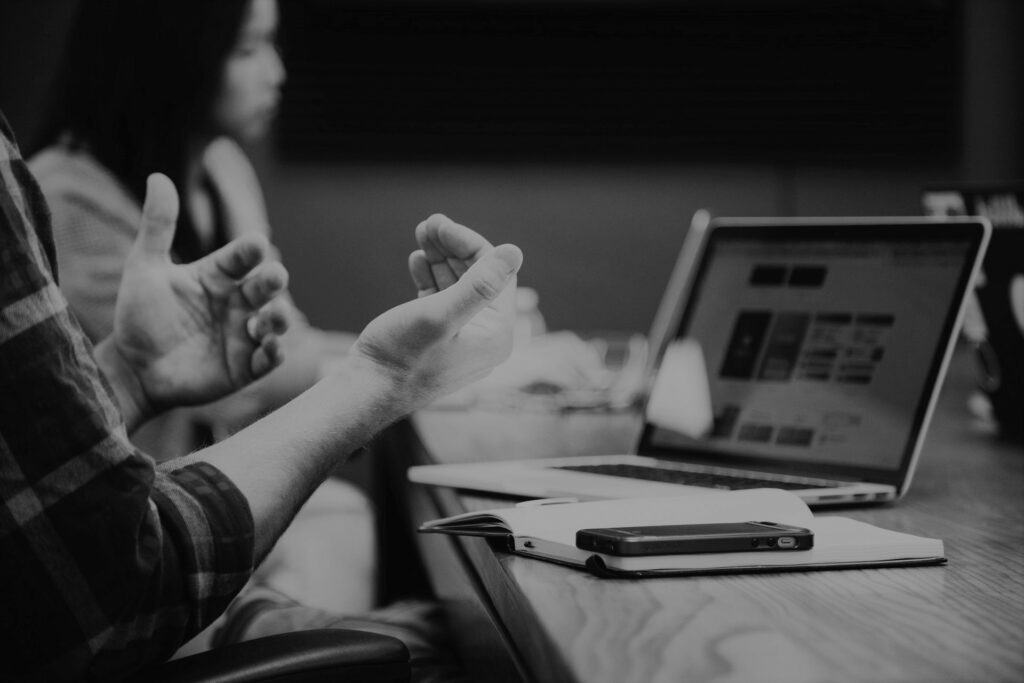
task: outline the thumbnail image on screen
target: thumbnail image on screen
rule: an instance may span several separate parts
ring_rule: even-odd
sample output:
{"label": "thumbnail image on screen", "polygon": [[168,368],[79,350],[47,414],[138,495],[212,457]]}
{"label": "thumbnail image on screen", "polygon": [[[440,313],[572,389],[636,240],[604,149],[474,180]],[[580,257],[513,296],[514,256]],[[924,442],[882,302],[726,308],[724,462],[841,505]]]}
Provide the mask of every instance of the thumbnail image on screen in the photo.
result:
{"label": "thumbnail image on screen", "polygon": [[[804,459],[828,464],[895,469],[899,467],[936,353],[944,341],[943,332],[969,248],[967,243],[859,241],[846,244],[808,240],[781,244],[746,238],[713,243],[689,312],[676,339],[698,342],[704,355],[714,422],[703,439],[708,449],[761,458]],[[688,440],[664,425],[655,425],[654,445],[676,446]]]}

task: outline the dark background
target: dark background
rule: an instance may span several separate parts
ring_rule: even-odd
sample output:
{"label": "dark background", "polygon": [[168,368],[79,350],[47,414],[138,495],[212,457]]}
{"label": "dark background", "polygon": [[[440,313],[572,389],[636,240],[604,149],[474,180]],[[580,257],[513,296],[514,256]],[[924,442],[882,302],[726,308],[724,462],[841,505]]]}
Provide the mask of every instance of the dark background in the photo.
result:
{"label": "dark background", "polygon": [[[1018,0],[633,0],[554,0],[550,2],[282,0],[284,55],[289,74],[277,135],[252,150],[297,300],[316,324],[356,330],[378,312],[413,294],[404,268],[415,224],[436,210],[481,230],[497,241],[515,241],[528,257],[520,281],[538,289],[551,328],[646,331],[691,214],[703,206],[725,215],[904,215],[920,213],[919,192],[926,185],[958,180],[987,181],[1024,177],[1021,62],[1024,4]],[[0,10],[0,104],[24,145],[31,140],[75,0],[4,0]]]}
{"label": "dark background", "polygon": [[304,0],[284,4],[284,46],[292,74],[281,130],[281,150],[293,158],[421,158],[586,160],[837,161],[953,160],[959,150],[962,49],[960,4],[947,0],[807,0],[612,3],[522,2],[331,2]]}

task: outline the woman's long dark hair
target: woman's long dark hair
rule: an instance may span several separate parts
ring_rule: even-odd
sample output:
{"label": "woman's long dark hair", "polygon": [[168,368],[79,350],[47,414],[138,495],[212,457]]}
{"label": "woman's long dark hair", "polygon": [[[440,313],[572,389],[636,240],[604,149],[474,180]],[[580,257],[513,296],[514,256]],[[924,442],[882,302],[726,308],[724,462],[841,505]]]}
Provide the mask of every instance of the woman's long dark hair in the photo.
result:
{"label": "woman's long dark hair", "polygon": [[[190,142],[206,133],[225,62],[235,44],[251,0],[80,0],[41,131],[32,149],[37,150],[57,142],[63,134],[70,134],[71,145],[85,148],[118,177],[140,203],[144,197],[146,176],[155,171],[167,174],[179,189],[184,187]],[[188,211],[183,209],[173,247],[178,257],[187,261],[200,256],[199,239]]]}

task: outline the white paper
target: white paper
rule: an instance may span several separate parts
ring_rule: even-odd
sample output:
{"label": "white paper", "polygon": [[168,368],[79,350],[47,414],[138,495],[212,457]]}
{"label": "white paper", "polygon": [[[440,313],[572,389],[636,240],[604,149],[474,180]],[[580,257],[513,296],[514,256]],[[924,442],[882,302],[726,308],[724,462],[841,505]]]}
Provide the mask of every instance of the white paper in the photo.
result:
{"label": "white paper", "polygon": [[686,339],[676,341],[669,345],[661,362],[646,410],[647,420],[659,427],[666,428],[692,438],[698,438],[706,434],[712,426],[713,416],[708,378],[704,357],[700,345],[696,340]]}

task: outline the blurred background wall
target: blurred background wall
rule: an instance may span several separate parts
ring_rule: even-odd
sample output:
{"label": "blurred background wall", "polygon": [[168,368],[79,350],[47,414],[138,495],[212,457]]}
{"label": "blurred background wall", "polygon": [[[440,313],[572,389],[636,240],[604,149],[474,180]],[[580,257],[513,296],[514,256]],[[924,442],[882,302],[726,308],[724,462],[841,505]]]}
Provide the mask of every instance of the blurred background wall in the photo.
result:
{"label": "blurred background wall", "polygon": [[[691,214],[702,207],[723,215],[907,215],[919,213],[919,191],[930,183],[1024,178],[1021,62],[1024,4],[1018,0],[900,0],[824,3],[818,0],[700,1],[553,0],[549,3],[282,0],[288,81],[277,135],[251,151],[265,188],[277,242],[291,271],[293,294],[317,325],[354,330],[413,293],[404,268],[415,224],[434,211],[484,231],[493,241],[516,241],[527,253],[520,283],[537,288],[550,328],[646,332]],[[2,0],[0,7],[0,104],[24,147],[30,144],[75,0]],[[608,82],[634,92],[618,99],[593,96]],[[830,4],[849,14],[828,15]]]}

